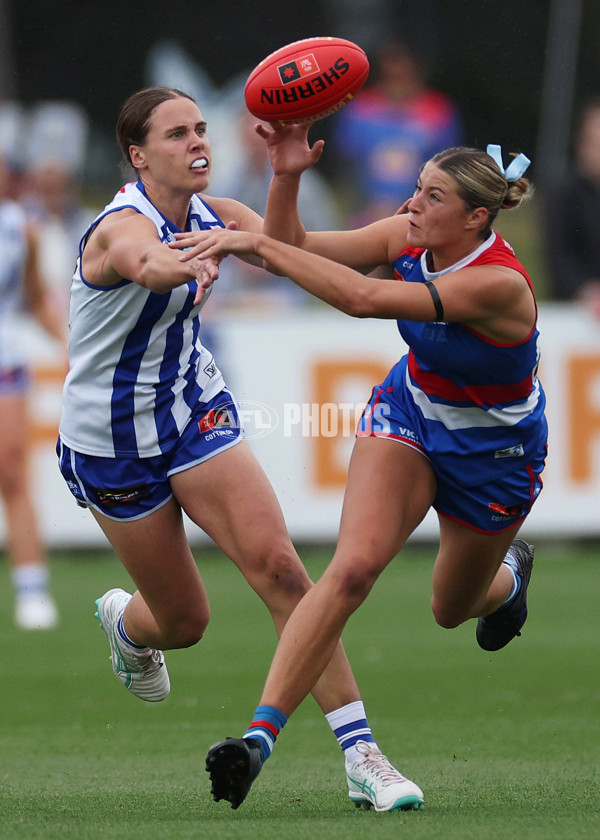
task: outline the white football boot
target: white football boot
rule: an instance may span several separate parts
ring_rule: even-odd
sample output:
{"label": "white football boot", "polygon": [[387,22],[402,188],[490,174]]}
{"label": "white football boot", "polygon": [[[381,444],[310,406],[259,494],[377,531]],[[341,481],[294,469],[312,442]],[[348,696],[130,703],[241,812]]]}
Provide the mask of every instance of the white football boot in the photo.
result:
{"label": "white football boot", "polygon": [[349,792],[349,797],[357,807],[368,809],[374,807],[377,812],[404,810],[415,810],[424,808],[424,794],[417,785],[403,776],[376,747],[366,741],[358,741],[355,746],[362,758],[352,764],[346,763],[346,769]]}
{"label": "white football boot", "polygon": [[97,610],[96,615],[108,638],[111,651],[110,657],[114,673],[123,686],[140,699],[151,702],[161,701],[167,697],[170,691],[170,680],[162,651],[150,648],[144,648],[139,652],[124,642],[117,632],[117,624],[132,595],[119,588],[108,591],[96,601]]}

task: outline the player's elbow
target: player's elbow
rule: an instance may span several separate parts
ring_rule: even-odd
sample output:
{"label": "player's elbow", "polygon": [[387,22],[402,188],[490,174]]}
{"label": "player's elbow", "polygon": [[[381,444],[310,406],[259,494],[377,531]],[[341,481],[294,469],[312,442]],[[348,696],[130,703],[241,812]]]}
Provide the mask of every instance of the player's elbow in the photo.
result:
{"label": "player's elbow", "polygon": [[149,291],[158,294],[163,294],[171,290],[172,286],[166,279],[156,272],[147,264],[142,264],[138,273],[130,278]]}
{"label": "player's elbow", "polygon": [[274,275],[282,277],[286,275],[274,265],[267,260],[263,260],[262,266],[265,270]]}
{"label": "player's elbow", "polygon": [[372,299],[367,290],[360,285],[347,291],[349,292],[345,295],[340,307],[344,312],[352,317],[359,318],[365,318],[374,317],[375,313]]}

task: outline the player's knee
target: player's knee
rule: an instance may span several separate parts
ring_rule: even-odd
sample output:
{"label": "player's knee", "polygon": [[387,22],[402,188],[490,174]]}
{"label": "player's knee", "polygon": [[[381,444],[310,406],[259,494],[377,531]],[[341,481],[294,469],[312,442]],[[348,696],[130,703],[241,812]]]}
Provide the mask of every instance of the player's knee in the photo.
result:
{"label": "player's knee", "polygon": [[273,587],[295,601],[299,601],[312,585],[307,572],[294,551],[283,546],[272,548],[264,559],[262,566],[262,576],[269,587]]}
{"label": "player's knee", "polygon": [[453,629],[463,623],[465,619],[463,615],[453,606],[434,596],[431,606],[433,615],[436,622],[439,626],[445,629]]}
{"label": "player's knee", "polygon": [[166,631],[166,635],[169,641],[169,647],[173,649],[177,649],[190,647],[198,643],[202,638],[209,623],[210,615],[208,611],[199,611],[184,615],[180,613],[174,621],[170,623]]}
{"label": "player's knee", "polygon": [[278,601],[282,598],[287,602],[291,600],[295,605],[312,585],[307,572],[289,540],[285,539],[280,540],[275,539],[267,545],[263,546],[251,556],[244,556],[238,564],[247,580],[255,591],[268,603],[274,598]]}
{"label": "player's knee", "polygon": [[350,612],[357,608],[365,600],[379,576],[379,569],[370,568],[358,559],[348,562],[342,567],[332,572],[332,577],[335,593],[332,597],[346,604]]}

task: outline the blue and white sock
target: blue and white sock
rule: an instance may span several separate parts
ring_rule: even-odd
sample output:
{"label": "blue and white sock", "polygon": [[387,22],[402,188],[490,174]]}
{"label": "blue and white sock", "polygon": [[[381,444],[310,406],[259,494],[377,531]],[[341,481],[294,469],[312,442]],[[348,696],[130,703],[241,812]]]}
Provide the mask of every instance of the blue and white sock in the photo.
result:
{"label": "blue and white sock", "polygon": [[275,707],[267,705],[259,705],[256,710],[253,720],[243,738],[254,738],[260,741],[262,757],[264,762],[271,755],[275,741],[279,733],[287,721],[286,715]]}
{"label": "blue and white sock", "polygon": [[376,749],[377,747],[367,720],[366,713],[363,701],[357,700],[327,714],[326,718],[344,753],[347,764],[351,764],[364,757],[355,749],[358,741],[370,742]]}
{"label": "blue and white sock", "polygon": [[119,637],[127,646],[131,648],[137,653],[142,653],[151,649],[146,646],[137,644],[138,643],[133,642],[126,632],[124,627],[123,616],[122,613],[117,622],[117,633]]}
{"label": "blue and white sock", "polygon": [[19,596],[34,595],[44,596],[48,593],[49,571],[47,565],[39,563],[14,566],[11,573],[14,590]]}
{"label": "blue and white sock", "polygon": [[508,606],[512,603],[518,594],[521,588],[521,578],[518,572],[518,562],[511,548],[509,549],[502,563],[511,571],[513,579],[511,590],[507,598],[503,603],[500,608]]}

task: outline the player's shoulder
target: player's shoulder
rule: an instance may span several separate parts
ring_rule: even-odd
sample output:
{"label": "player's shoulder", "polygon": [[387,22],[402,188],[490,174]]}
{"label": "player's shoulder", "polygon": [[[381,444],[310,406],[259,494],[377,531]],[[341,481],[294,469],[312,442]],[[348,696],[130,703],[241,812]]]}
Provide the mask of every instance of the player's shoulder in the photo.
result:
{"label": "player's shoulder", "polygon": [[513,269],[522,274],[526,274],[525,270],[509,242],[504,239],[497,231],[492,231],[493,238],[489,247],[483,247],[473,260],[473,265],[483,266],[486,265]]}
{"label": "player's shoulder", "polygon": [[218,212],[221,217],[222,217],[228,213],[237,212],[239,213],[241,209],[247,207],[243,203],[233,198],[211,195],[204,193],[198,194],[198,196],[204,203]]}
{"label": "player's shoulder", "polygon": [[393,259],[406,248],[409,225],[408,215],[405,213],[390,216],[374,223],[375,228],[386,238],[388,246],[388,252]]}
{"label": "player's shoulder", "polygon": [[236,199],[225,197],[219,197],[202,193],[198,197],[220,218],[225,226],[230,222],[236,222],[239,228],[246,230],[251,229],[262,229],[262,217],[257,213],[246,205]]}
{"label": "player's shoulder", "polygon": [[127,223],[128,225],[135,224],[145,225],[152,224],[151,220],[137,209],[129,206],[125,206],[121,208],[115,208],[99,218],[96,227],[99,228],[107,229]]}
{"label": "player's shoulder", "polygon": [[111,242],[117,239],[149,233],[156,237],[156,227],[150,219],[139,211],[131,207],[124,207],[115,209],[101,217],[90,233],[87,246],[95,244],[104,249],[110,246]]}

